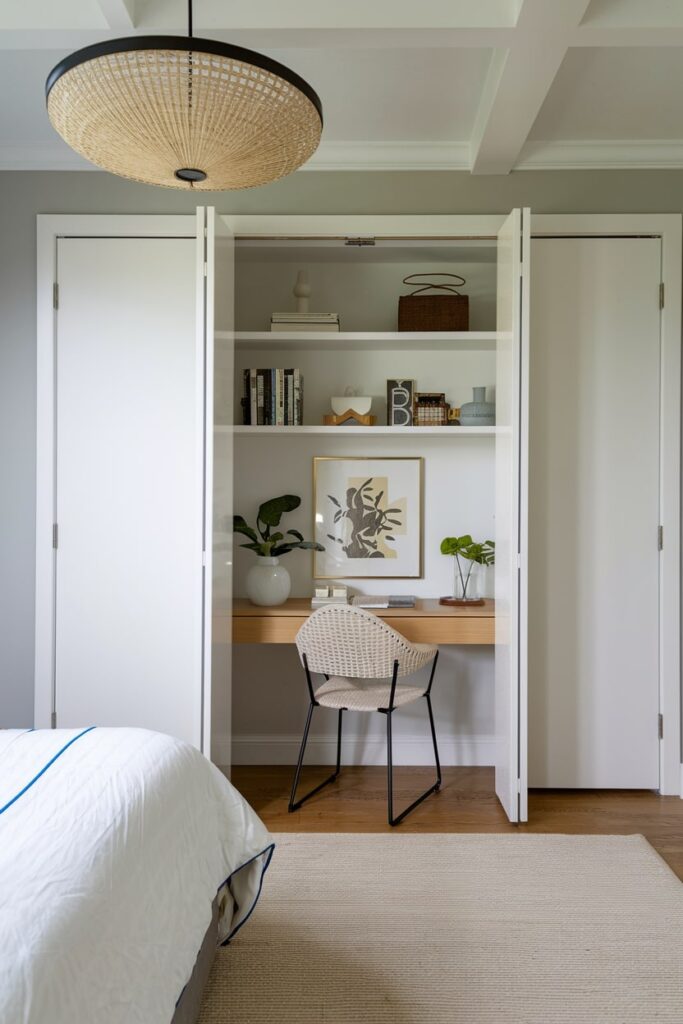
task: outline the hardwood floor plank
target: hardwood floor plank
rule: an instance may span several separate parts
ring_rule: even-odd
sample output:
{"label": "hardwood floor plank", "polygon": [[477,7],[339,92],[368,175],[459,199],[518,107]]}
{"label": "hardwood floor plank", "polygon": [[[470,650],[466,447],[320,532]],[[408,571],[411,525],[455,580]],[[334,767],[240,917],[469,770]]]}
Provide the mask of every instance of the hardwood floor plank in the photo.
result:
{"label": "hardwood floor plank", "polygon": [[[586,834],[642,834],[683,881],[683,800],[640,791],[530,791],[528,824],[510,825],[494,793],[493,768],[444,768],[442,789],[413,811],[398,828],[409,833],[448,832],[512,832]],[[232,781],[273,832],[390,832],[386,819],[386,769],[379,767],[344,767],[338,780],[320,792],[295,813],[289,815],[287,806],[293,771],[289,766],[238,766],[233,769]],[[420,767],[403,767],[394,769],[395,807],[402,808],[433,780],[433,769]],[[312,767],[305,769],[302,785],[307,789],[330,773],[329,767]]]}

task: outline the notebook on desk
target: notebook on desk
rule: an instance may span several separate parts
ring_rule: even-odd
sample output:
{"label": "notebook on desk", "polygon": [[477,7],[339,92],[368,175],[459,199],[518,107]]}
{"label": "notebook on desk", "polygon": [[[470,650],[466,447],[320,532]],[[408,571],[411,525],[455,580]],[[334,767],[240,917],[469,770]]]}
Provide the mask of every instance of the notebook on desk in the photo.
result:
{"label": "notebook on desk", "polygon": [[362,595],[355,595],[351,601],[354,606],[368,609],[399,608],[410,608],[415,607],[416,601],[415,596],[409,595],[392,595],[388,596]]}

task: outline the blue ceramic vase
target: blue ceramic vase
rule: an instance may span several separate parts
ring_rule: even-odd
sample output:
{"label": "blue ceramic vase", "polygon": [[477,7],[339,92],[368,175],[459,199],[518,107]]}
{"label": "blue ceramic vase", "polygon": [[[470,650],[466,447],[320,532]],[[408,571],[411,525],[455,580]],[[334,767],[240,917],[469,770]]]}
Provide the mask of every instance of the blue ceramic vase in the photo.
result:
{"label": "blue ceramic vase", "polygon": [[460,419],[461,426],[490,426],[495,424],[495,404],[486,401],[486,387],[473,387],[473,401],[465,404],[461,406]]}

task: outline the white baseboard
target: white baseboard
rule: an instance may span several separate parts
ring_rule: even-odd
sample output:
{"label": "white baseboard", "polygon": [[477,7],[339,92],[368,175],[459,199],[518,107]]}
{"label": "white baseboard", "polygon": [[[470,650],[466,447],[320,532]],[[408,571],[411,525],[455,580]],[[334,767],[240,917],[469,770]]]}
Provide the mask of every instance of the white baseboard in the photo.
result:
{"label": "white baseboard", "polygon": [[[244,735],[232,737],[232,765],[294,765],[297,761],[301,739],[300,735]],[[450,736],[438,738],[440,758],[443,766],[491,766],[495,760],[495,738],[491,736]],[[346,735],[342,743],[342,763],[349,765],[386,765],[386,745],[383,737],[370,737]],[[394,740],[394,763],[398,765],[433,765],[433,752],[431,740],[422,736],[397,736]],[[336,737],[310,737],[307,747],[306,764],[334,764],[336,757]],[[216,736],[213,743],[213,760],[220,765],[228,762],[230,746],[225,737]]]}

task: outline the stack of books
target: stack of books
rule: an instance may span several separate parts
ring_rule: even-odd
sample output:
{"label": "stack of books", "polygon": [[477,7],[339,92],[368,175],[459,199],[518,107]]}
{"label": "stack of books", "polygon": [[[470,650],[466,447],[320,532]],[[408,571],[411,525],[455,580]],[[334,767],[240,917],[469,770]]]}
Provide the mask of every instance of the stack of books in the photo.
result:
{"label": "stack of books", "polygon": [[335,313],[318,313],[284,312],[271,314],[270,332],[299,332],[303,331],[320,332],[340,332],[339,314]]}
{"label": "stack of books", "polygon": [[273,426],[288,425],[299,426],[303,424],[303,376],[298,368],[289,369],[271,368],[258,369],[254,368],[243,370],[243,395],[242,399],[243,421],[245,425]]}
{"label": "stack of books", "polygon": [[313,597],[311,601],[311,609],[315,609],[331,605],[348,604],[348,592],[346,586],[338,584],[328,586],[316,586]]}

